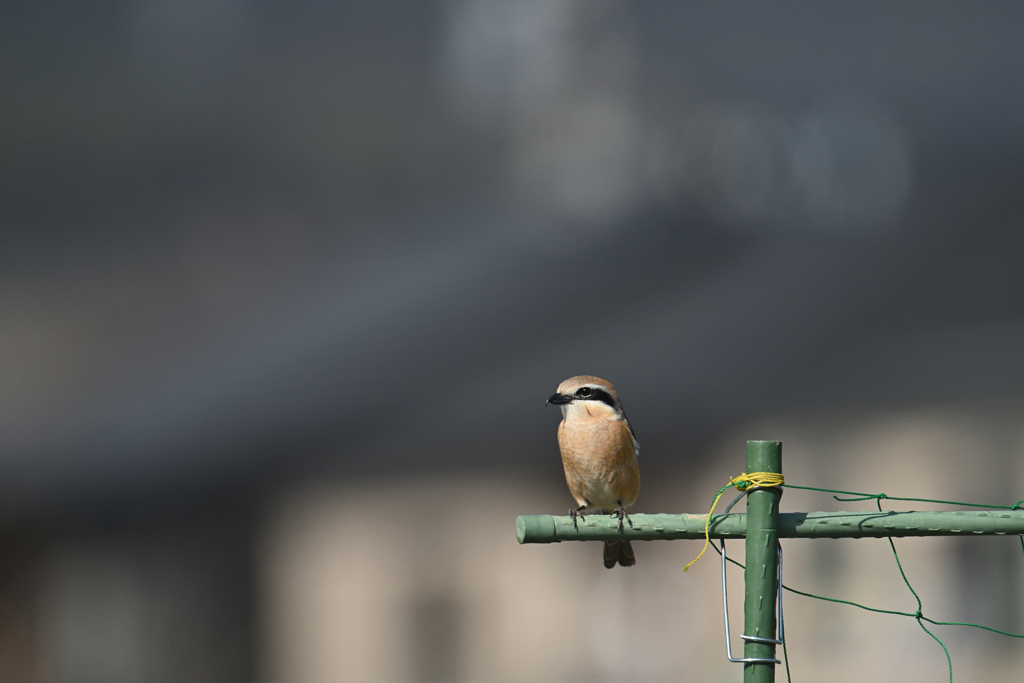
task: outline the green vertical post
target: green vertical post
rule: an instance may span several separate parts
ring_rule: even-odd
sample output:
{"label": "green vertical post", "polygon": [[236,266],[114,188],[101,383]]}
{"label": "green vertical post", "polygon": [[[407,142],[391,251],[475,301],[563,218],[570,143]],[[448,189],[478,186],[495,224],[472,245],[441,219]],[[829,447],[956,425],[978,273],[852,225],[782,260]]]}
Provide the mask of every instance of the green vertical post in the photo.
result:
{"label": "green vertical post", "polygon": [[[744,614],[744,635],[776,640],[776,624],[779,502],[782,488],[774,487],[753,491],[747,495],[747,524],[745,546],[746,556]],[[775,441],[748,441],[746,473],[763,472],[782,473],[781,453],[782,443]],[[770,663],[744,663],[744,683],[775,683],[775,665]],[[776,644],[744,640],[744,658],[775,658]]]}

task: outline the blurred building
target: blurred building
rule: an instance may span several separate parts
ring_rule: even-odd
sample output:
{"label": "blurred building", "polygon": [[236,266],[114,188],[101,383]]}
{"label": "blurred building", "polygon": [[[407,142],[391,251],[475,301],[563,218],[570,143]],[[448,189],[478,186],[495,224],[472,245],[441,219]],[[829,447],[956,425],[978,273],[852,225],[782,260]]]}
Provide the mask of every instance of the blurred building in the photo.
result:
{"label": "blurred building", "polygon": [[[809,485],[1010,504],[1024,497],[1020,436],[1024,405],[1024,230],[1024,95],[1019,47],[1024,11],[1015,4],[632,5],[603,2],[292,3],[145,0],[86,4],[5,2],[0,13],[0,680],[22,682],[297,681],[734,680],[740,673],[723,659],[716,561],[681,574],[697,543],[642,544],[634,570],[605,572],[592,546],[518,547],[513,536],[514,515],[567,509],[554,432],[558,416],[542,402],[570,374],[601,374],[618,386],[643,446],[640,511],[703,512],[723,480],[741,470],[745,439],[782,438],[788,480]],[[794,599],[786,606],[790,656],[797,679],[921,681],[945,677],[943,653],[912,621]],[[906,539],[899,548],[930,615],[1024,631],[1023,555],[1010,539]],[[913,609],[886,545],[865,540],[789,544],[786,570],[794,585],[886,608]],[[945,629],[958,681],[1015,681],[1024,653],[1018,641],[967,629]],[[786,492],[787,509],[829,509],[831,498]]]}

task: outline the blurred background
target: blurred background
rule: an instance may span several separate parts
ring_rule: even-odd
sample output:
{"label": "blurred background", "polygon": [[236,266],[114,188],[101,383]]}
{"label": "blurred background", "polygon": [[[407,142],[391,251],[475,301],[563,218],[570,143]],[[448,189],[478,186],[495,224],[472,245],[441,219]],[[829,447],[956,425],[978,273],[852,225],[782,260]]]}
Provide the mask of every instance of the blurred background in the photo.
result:
{"label": "blurred background", "polygon": [[[227,682],[738,681],[741,669],[725,662],[716,556],[683,573],[699,542],[639,544],[635,569],[604,571],[596,545],[517,546],[515,514],[564,513],[570,505],[554,436],[560,414],[543,402],[569,375],[594,373],[616,383],[642,445],[640,512],[704,512],[727,477],[743,471],[746,439],[783,439],[786,479],[795,484],[1008,504],[1024,498],[1024,14],[1020,3],[622,3],[576,0],[335,3],[226,0],[91,1],[0,3],[0,679],[14,683]],[[785,613],[795,681],[945,681],[945,655],[911,620],[790,597]],[[899,540],[904,565],[931,617],[1024,631],[1024,555],[1016,538]],[[884,540],[788,542],[787,584],[893,610],[915,610]],[[969,629],[941,628],[960,681],[1019,681],[1021,642]],[[869,507],[790,490],[782,501],[789,511]],[[733,574],[735,618],[741,621],[740,573]]]}

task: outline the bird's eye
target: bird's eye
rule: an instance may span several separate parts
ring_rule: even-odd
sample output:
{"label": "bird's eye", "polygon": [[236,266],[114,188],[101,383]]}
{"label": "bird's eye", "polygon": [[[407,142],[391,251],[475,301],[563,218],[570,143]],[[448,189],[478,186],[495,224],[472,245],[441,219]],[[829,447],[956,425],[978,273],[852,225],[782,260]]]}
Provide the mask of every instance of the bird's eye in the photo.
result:
{"label": "bird's eye", "polygon": [[592,392],[591,388],[587,387],[583,387],[577,392],[580,397],[589,397]]}

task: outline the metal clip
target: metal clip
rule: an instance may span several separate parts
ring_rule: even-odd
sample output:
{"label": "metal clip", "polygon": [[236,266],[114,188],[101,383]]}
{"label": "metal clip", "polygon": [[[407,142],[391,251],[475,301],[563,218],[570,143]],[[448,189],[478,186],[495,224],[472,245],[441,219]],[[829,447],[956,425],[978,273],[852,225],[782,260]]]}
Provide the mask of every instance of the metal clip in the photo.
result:
{"label": "metal clip", "polygon": [[[743,663],[759,663],[782,664],[780,660],[772,658],[757,658],[753,657],[743,658],[732,657],[731,648],[730,625],[728,610],[728,601],[726,568],[727,558],[724,538],[720,541],[722,564],[722,577],[724,616],[727,658],[730,662]],[[777,624],[781,624],[783,615],[782,596],[782,576],[783,558],[781,543],[778,547],[779,554],[777,572],[778,581],[777,600]],[[741,639],[748,642],[783,645],[785,641],[741,634]],[[748,493],[760,487],[755,487],[739,494],[724,511],[727,515],[738,501]]]}

